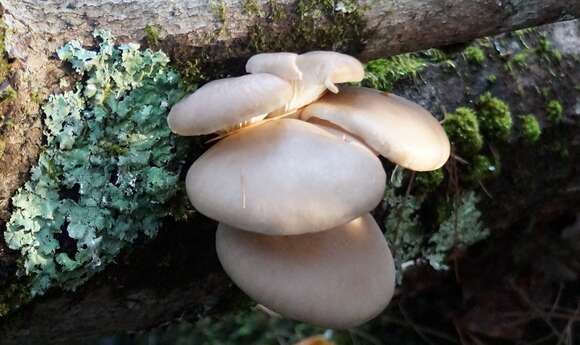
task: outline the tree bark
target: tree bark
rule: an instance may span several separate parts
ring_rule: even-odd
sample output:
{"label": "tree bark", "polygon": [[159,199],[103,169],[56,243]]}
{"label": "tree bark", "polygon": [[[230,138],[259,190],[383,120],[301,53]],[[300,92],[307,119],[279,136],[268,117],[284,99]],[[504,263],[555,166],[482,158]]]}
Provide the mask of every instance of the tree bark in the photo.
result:
{"label": "tree bark", "polygon": [[243,73],[244,60],[253,53],[260,51],[302,51],[325,49],[347,52],[364,60],[406,52],[462,42],[515,29],[580,17],[580,2],[553,0],[513,0],[505,1],[489,0],[467,1],[441,0],[334,0],[334,6],[323,0],[113,0],[0,0],[4,11],[3,19],[7,27],[6,49],[11,57],[17,59],[21,65],[12,82],[21,96],[18,109],[13,110],[14,126],[7,132],[6,153],[4,159],[0,158],[0,223],[8,218],[9,199],[18,187],[26,180],[27,172],[36,159],[41,145],[41,125],[38,115],[38,105],[31,100],[32,95],[46,96],[58,89],[57,83],[65,75],[62,66],[54,57],[56,49],[72,39],[79,39],[91,45],[91,33],[97,28],[107,28],[123,42],[144,40],[146,27],[159,31],[161,41],[148,43],[167,52],[177,65],[188,66],[189,62],[197,66],[199,75],[194,77],[194,82]]}
{"label": "tree bark", "polygon": [[[140,245],[76,292],[54,292],[35,301],[0,322],[1,344],[85,344],[104,335],[142,330],[183,318],[191,319],[228,305],[238,294],[222,271],[215,255],[213,237],[214,222],[198,215],[187,224],[168,222],[158,238],[150,243]],[[259,0],[259,14],[248,13],[241,1],[116,1],[3,0],[6,23],[12,31],[10,53],[24,62],[22,81],[28,90],[39,87],[47,93],[64,71],[51,57],[54,50],[70,39],[87,38],[95,27],[107,28],[126,41],[143,39],[145,25],[159,25],[163,34],[161,46],[168,49],[174,57],[181,56],[184,49],[207,54],[208,49],[217,62],[242,58],[257,50],[268,49],[271,41],[250,39],[256,24],[282,33],[294,31],[297,1],[277,1],[288,14],[277,23],[269,2]],[[580,2],[555,0],[537,1],[429,1],[425,0],[373,1],[361,1],[360,15],[353,20],[363,31],[349,33],[334,44],[316,34],[294,47],[291,42],[276,48],[335,49],[351,52],[363,59],[460,42],[513,29],[580,16]],[[544,118],[546,140],[558,139],[564,143],[570,158],[580,156],[580,113],[575,85],[580,85],[579,62],[573,58],[579,54],[580,26],[576,20],[551,27],[546,32],[563,54],[562,63],[548,69],[540,59],[527,66],[528,72],[515,75],[503,74],[503,64],[513,53],[508,48],[488,51],[488,59],[484,66],[474,68],[459,54],[452,55],[457,69],[450,73],[446,64],[430,64],[417,80],[404,80],[396,85],[395,92],[407,96],[442,117],[442,109],[452,110],[462,104],[467,104],[489,87],[485,78],[496,73],[499,81],[490,90],[512,104],[514,114],[541,113],[546,101],[538,94],[536,88],[549,85],[552,95],[561,100],[566,110],[565,126],[552,127]],[[509,229],[520,222],[524,212],[551,215],[571,209],[580,201],[580,167],[577,161],[564,161],[552,151],[536,152],[515,139],[507,146],[501,147],[503,168],[507,173],[487,187],[494,200],[484,202],[487,225],[493,230]],[[493,43],[506,48],[517,38],[503,37]],[[334,15],[324,14],[320,22],[326,25],[334,20]],[[535,195],[527,194],[530,181],[537,187]],[[350,10],[340,8],[338,0],[335,12]],[[560,169],[551,169],[552,164],[558,164]],[[238,65],[229,70],[240,70]],[[516,182],[525,178],[527,183]],[[226,20],[220,14],[227,13]]]}

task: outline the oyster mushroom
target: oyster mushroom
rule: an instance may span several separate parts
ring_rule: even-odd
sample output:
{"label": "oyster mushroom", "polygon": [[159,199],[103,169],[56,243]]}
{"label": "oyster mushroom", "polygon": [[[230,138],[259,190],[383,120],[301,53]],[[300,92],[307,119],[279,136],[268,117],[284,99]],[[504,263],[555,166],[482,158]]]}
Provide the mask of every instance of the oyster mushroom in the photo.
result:
{"label": "oyster mushroom", "polygon": [[401,97],[372,89],[355,87],[343,87],[338,94],[327,94],[322,98],[304,108],[300,115],[300,119],[307,120],[315,118],[331,122],[354,136],[363,140],[366,144],[391,161],[406,168],[417,171],[426,171],[438,169],[446,162],[450,154],[450,143],[444,130],[437,120],[428,111],[416,104]]}
{"label": "oyster mushroom", "polygon": [[273,74],[291,82],[293,86],[293,98],[287,105],[286,109],[296,109],[304,106],[320,98],[327,89],[334,93],[339,91],[336,83],[359,82],[364,78],[364,69],[361,63],[355,57],[331,51],[314,51],[299,55],[291,53],[267,53],[255,55],[247,62],[246,69],[248,73],[264,72]]}
{"label": "oyster mushroom", "polygon": [[289,318],[324,327],[341,329],[357,326],[375,317],[386,307],[393,295],[395,284],[395,269],[392,256],[382,232],[369,213],[348,223],[326,231],[292,236],[269,236],[233,228],[223,224],[219,225],[216,237],[216,245],[218,256],[225,270],[235,283],[251,297],[268,308]]}
{"label": "oyster mushroom", "polygon": [[226,224],[270,235],[286,235],[322,231],[345,223],[373,209],[382,199],[385,186],[386,176],[380,161],[365,147],[340,140],[332,134],[304,121],[292,119],[282,119],[269,122],[257,127],[246,128],[222,140],[205,152],[189,169],[186,180],[187,193],[194,207],[205,215]]}
{"label": "oyster mushroom", "polygon": [[292,99],[292,87],[290,83],[274,75],[265,73],[246,75],[239,77],[216,80],[206,84],[193,93],[182,100],[172,107],[167,120],[170,128],[174,133],[187,136],[208,134],[242,126],[263,119],[267,114],[285,106]]}
{"label": "oyster mushroom", "polygon": [[263,53],[252,56],[247,62],[245,68],[247,73],[267,73],[272,74],[289,81],[298,80],[302,79],[303,75],[296,62],[298,54],[293,53],[281,52],[279,53]]}

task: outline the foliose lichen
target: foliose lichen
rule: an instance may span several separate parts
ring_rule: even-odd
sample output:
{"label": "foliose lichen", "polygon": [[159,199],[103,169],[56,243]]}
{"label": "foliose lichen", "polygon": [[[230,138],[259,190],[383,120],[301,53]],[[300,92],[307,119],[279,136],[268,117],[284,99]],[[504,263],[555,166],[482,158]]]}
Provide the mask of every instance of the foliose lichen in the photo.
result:
{"label": "foliose lichen", "polygon": [[490,92],[486,92],[477,99],[476,106],[476,111],[482,133],[490,140],[503,141],[507,141],[511,133],[513,122],[509,107],[505,102],[498,98],[492,96]]}
{"label": "foliose lichen", "polygon": [[532,113],[527,115],[521,116],[521,130],[522,136],[526,142],[531,143],[537,142],[541,135],[541,127],[536,117]]}
{"label": "foliose lichen", "polygon": [[170,213],[166,203],[175,194],[182,153],[166,124],[166,115],[171,106],[183,96],[179,75],[168,67],[169,58],[161,52],[143,51],[135,44],[115,46],[110,32],[96,31],[93,36],[99,41],[97,50],[85,50],[78,41],[73,41],[58,50],[58,58],[71,64],[75,71],[83,77],[74,90],[51,96],[43,108],[47,144],[31,174],[30,180],[12,198],[13,212],[4,235],[9,248],[19,250],[24,260],[22,271],[31,278],[31,294],[36,295],[55,285],[72,290],[109,264],[120,251],[140,237],[151,237],[155,235],[163,217]]}
{"label": "foliose lichen", "polygon": [[465,107],[460,107],[455,110],[455,112],[446,114],[445,118],[442,125],[458,153],[463,156],[468,157],[474,155],[482,149],[483,145],[483,138],[480,132],[479,123],[478,119],[475,113],[471,108]]}
{"label": "foliose lichen", "polygon": [[397,280],[400,284],[402,280],[402,269],[411,262],[425,262],[438,270],[448,269],[447,256],[453,248],[468,246],[488,237],[489,233],[481,221],[481,212],[477,207],[480,198],[472,191],[466,191],[455,196],[452,201],[438,203],[446,209],[438,216],[432,232],[422,223],[418,214],[425,202],[426,197],[409,194],[401,195],[397,192],[401,186],[400,182],[395,182],[387,187],[384,199],[389,212],[385,220],[385,236],[392,246],[397,272]]}
{"label": "foliose lichen", "polygon": [[425,250],[423,254],[433,268],[438,269],[448,269],[445,259],[451,249],[458,247],[466,247],[482,240],[488,237],[490,233],[488,229],[484,226],[481,220],[481,211],[476,207],[479,201],[479,197],[472,190],[461,194],[457,199],[457,204],[449,217],[439,225],[438,231],[433,234],[429,240],[429,245]]}

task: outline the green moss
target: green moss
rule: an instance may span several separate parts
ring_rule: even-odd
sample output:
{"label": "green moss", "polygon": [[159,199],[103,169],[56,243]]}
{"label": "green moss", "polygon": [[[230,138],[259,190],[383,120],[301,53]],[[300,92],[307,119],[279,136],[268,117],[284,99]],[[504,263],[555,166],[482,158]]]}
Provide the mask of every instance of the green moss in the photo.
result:
{"label": "green moss", "polygon": [[227,9],[224,1],[222,0],[212,0],[211,3],[211,8],[215,16],[217,16],[220,21],[220,22],[225,23],[227,19]]}
{"label": "green moss", "polygon": [[490,92],[486,92],[478,98],[476,105],[477,115],[482,133],[488,138],[492,140],[507,141],[510,135],[513,122],[508,105],[500,99],[492,96]]}
{"label": "green moss", "polygon": [[486,156],[482,155],[476,155],[473,159],[468,169],[468,172],[465,176],[466,180],[475,182],[482,181],[491,177],[497,176],[499,174],[499,170],[497,166]]}
{"label": "green moss", "polygon": [[159,43],[160,39],[160,31],[158,26],[152,25],[147,25],[144,30],[146,34],[146,40],[149,46],[155,46]]}
{"label": "green moss", "polygon": [[541,135],[541,127],[536,117],[532,114],[528,114],[521,117],[521,128],[522,136],[526,142],[531,143],[537,142]]}
{"label": "green moss", "polygon": [[[322,50],[335,50],[347,52],[357,52],[361,50],[364,39],[363,32],[365,25],[361,7],[356,0],[345,0],[335,4],[333,0],[297,0],[294,6],[286,9],[293,16],[285,16],[280,6],[270,1],[270,9],[249,27],[249,47],[253,52],[266,51],[293,51],[300,52],[315,47]],[[282,23],[280,22],[282,18],[286,20]]]}
{"label": "green moss", "polygon": [[536,53],[541,57],[551,62],[557,62],[561,61],[562,57],[560,51],[553,47],[549,39],[545,36],[541,36],[538,40],[538,43],[536,49]]}
{"label": "green moss", "polygon": [[286,17],[286,13],[282,5],[279,4],[277,0],[269,0],[268,4],[270,12],[271,19],[275,20],[273,21],[278,21]]}
{"label": "green moss", "polygon": [[518,68],[523,69],[527,67],[527,59],[529,54],[529,50],[522,50],[514,55],[512,59],[513,64],[518,67]]}
{"label": "green moss", "polygon": [[218,19],[221,24],[221,26],[217,34],[219,38],[227,34],[227,19],[228,17],[227,12],[227,8],[224,0],[211,0],[210,4],[211,10]]}
{"label": "green moss", "polygon": [[8,59],[7,52],[6,54],[5,44],[6,26],[2,18],[0,16],[0,82],[4,81],[7,77],[11,69],[11,65]]}
{"label": "green moss", "polygon": [[189,91],[193,91],[197,86],[200,82],[204,81],[207,77],[202,70],[202,66],[199,59],[194,59],[187,61],[182,64],[179,69],[180,73],[185,84],[189,86]]}
{"label": "green moss", "polygon": [[246,0],[243,4],[243,9],[246,14],[251,15],[255,15],[259,17],[263,16],[264,14],[261,7],[260,6],[257,1],[258,0]]}
{"label": "green moss", "polygon": [[549,122],[555,123],[559,122],[562,120],[563,116],[563,108],[561,103],[557,100],[551,100],[547,103],[546,108],[547,118]]}
{"label": "green moss", "polygon": [[444,178],[444,173],[442,169],[437,169],[437,170],[426,172],[417,172],[415,178],[414,182],[417,190],[421,193],[429,193],[434,191],[443,182]]}
{"label": "green moss", "polygon": [[0,92],[0,104],[5,102],[9,102],[15,100],[17,96],[17,92],[10,86],[8,86],[8,87]]}
{"label": "green moss", "polygon": [[480,132],[479,123],[476,115],[474,111],[467,107],[460,107],[455,110],[455,112],[446,114],[445,119],[442,124],[451,141],[454,145],[456,152],[465,157],[470,157],[480,151],[483,145],[483,139]]}
{"label": "green moss", "polygon": [[31,296],[29,288],[26,283],[22,282],[15,282],[3,287],[1,294],[0,295],[0,318],[5,316],[13,310],[27,303],[31,300]]}
{"label": "green moss", "polygon": [[0,140],[0,160],[3,156],[5,151],[5,146],[6,146],[4,141],[1,138]]}
{"label": "green moss", "polygon": [[35,91],[30,94],[30,98],[31,102],[35,103],[40,105],[42,103],[43,99],[42,95],[37,91]]}
{"label": "green moss", "polygon": [[485,55],[484,51],[480,48],[476,46],[469,46],[463,51],[463,55],[468,62],[474,64],[481,65],[485,60]]}
{"label": "green moss", "polygon": [[486,79],[489,83],[493,83],[492,84],[497,82],[497,76],[495,74],[491,74],[487,76]]}
{"label": "green moss", "polygon": [[378,89],[384,91],[391,91],[396,81],[408,76],[414,77],[426,66],[426,62],[422,59],[412,54],[403,54],[387,58],[383,58],[370,61],[365,66],[365,77],[361,83],[363,86]]}

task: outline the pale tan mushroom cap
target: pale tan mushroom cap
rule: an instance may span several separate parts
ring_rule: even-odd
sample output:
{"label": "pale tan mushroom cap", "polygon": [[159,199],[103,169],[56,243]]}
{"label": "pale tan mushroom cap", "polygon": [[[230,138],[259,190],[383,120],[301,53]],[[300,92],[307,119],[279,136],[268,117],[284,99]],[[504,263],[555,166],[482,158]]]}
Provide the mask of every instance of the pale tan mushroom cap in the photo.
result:
{"label": "pale tan mushroom cap", "polygon": [[367,214],[346,224],[324,232],[292,236],[268,236],[240,230],[221,224],[218,228],[216,243],[218,257],[228,275],[242,290],[259,303],[287,317],[323,327],[342,329],[357,326],[375,317],[386,307],[393,295],[395,284],[395,270],[393,258],[383,235],[372,216]]}
{"label": "pale tan mushroom cap", "polygon": [[450,154],[450,145],[447,135],[437,119],[426,110],[418,105],[394,94],[383,93],[373,89],[349,87],[343,87],[339,94],[328,94],[318,101],[306,107],[300,115],[303,120],[315,117],[331,122],[365,141],[368,145],[393,162],[406,168],[417,171],[426,171],[438,169],[446,162]]}
{"label": "pale tan mushroom cap", "polygon": [[168,124],[173,132],[180,135],[189,136],[213,133],[217,131],[234,127],[257,116],[263,115],[285,106],[292,97],[292,87],[290,83],[274,75],[263,73],[245,75],[240,77],[216,80],[206,84],[173,106],[168,116]]}
{"label": "pale tan mushroom cap", "polygon": [[192,166],[187,174],[186,185],[189,198],[196,209],[203,214],[218,221],[241,228],[272,235],[295,234],[322,231],[345,223],[374,208],[382,198],[385,186],[386,176],[380,161],[366,148],[340,140],[331,134],[303,121],[291,119],[281,119],[251,128],[247,128],[222,140],[203,154]]}
{"label": "pale tan mushroom cap", "polygon": [[315,80],[324,85],[333,93],[338,93],[338,88],[334,84],[338,83],[355,82],[360,82],[364,77],[364,68],[360,61],[353,57],[348,55],[330,51],[312,51],[298,56],[297,61],[297,65],[305,77],[310,76]]}
{"label": "pale tan mushroom cap", "polygon": [[349,82],[360,82],[364,77],[364,67],[355,57],[331,51],[314,51],[299,55],[292,53],[267,53],[255,55],[248,60],[246,67],[247,73],[270,73],[292,82],[293,94],[292,100],[287,105],[286,109],[296,109],[316,101],[327,89],[334,93],[338,92],[338,87],[334,84]]}
{"label": "pale tan mushroom cap", "polygon": [[281,52],[279,53],[263,53],[252,56],[246,63],[246,73],[269,73],[280,77],[289,81],[302,79],[302,73],[299,69],[296,62],[298,55],[294,53]]}
{"label": "pale tan mushroom cap", "polygon": [[334,93],[338,93],[338,87],[334,84],[349,82],[360,82],[364,77],[364,67],[357,59],[348,55],[330,51],[313,51],[298,56],[296,62],[303,76],[301,80],[293,82],[294,96],[288,107],[290,109],[295,109],[300,108],[313,102],[320,98],[327,89]]}

